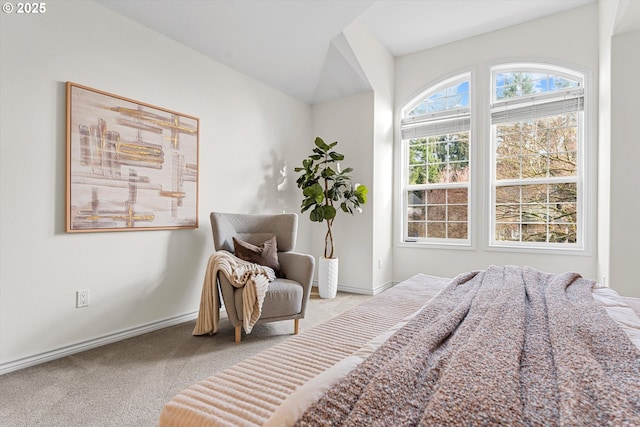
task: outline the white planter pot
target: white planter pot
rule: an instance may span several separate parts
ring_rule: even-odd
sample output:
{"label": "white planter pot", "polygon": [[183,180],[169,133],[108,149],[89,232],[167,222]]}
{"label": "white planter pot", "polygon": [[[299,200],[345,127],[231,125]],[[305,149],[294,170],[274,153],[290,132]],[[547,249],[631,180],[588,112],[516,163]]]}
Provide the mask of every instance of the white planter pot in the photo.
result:
{"label": "white planter pot", "polygon": [[328,258],[320,257],[319,261],[318,278],[318,289],[320,298],[326,298],[330,299],[335,298],[337,292],[338,280],[338,258]]}

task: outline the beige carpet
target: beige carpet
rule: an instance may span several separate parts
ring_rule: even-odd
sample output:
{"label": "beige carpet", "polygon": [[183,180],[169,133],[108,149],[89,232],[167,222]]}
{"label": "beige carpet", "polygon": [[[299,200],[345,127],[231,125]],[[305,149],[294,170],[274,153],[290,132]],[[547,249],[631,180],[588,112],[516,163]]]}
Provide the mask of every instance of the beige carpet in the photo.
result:
{"label": "beige carpet", "polygon": [[[189,322],[15,372],[0,376],[0,426],[155,426],[163,404],[181,390],[194,383],[288,338],[293,333],[293,320],[256,326],[250,335],[243,335],[242,344],[234,344],[234,332],[222,310],[220,331],[214,336],[195,337],[190,334],[196,321]],[[367,300],[370,296],[342,293],[332,300],[319,299],[315,292],[311,298],[306,317],[300,322],[301,333]]]}

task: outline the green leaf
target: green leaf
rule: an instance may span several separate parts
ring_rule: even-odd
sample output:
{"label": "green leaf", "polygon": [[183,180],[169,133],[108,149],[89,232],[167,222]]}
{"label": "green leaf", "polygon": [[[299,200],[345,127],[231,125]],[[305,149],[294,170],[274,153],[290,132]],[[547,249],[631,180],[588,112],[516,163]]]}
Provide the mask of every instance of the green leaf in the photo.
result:
{"label": "green leaf", "polygon": [[322,187],[319,183],[314,183],[314,184],[303,189],[303,194],[304,196],[314,200],[317,203],[322,203],[324,200],[324,192]]}
{"label": "green leaf", "polygon": [[357,198],[359,203],[364,204],[366,203],[367,199],[368,190],[366,186],[362,185],[359,185],[354,191],[355,195]]}
{"label": "green leaf", "polygon": [[311,221],[318,222],[323,222],[324,220],[324,205],[317,205],[310,213],[310,217]]}
{"label": "green leaf", "polygon": [[340,161],[344,160],[344,155],[340,154],[336,152],[330,152],[329,155],[333,161]]}
{"label": "green leaf", "polygon": [[[322,150],[322,153],[326,153],[331,147],[324,142],[320,137],[316,137],[315,141],[315,145],[321,150]],[[314,151],[316,151],[317,152],[315,148]]]}
{"label": "green leaf", "polygon": [[327,190],[327,197],[332,200],[337,201],[340,199],[341,194],[339,190],[340,189],[335,186],[332,187]]}
{"label": "green leaf", "polygon": [[333,169],[329,167],[326,167],[322,172],[322,174],[321,174],[323,178],[331,177],[336,175],[335,171],[333,171]]}
{"label": "green leaf", "polygon": [[307,209],[315,204],[315,200],[312,198],[307,198],[303,199],[301,206],[307,208]]}
{"label": "green leaf", "polygon": [[325,205],[323,211],[323,216],[325,220],[330,220],[334,218],[335,218],[337,212],[335,208],[334,207],[329,205]]}

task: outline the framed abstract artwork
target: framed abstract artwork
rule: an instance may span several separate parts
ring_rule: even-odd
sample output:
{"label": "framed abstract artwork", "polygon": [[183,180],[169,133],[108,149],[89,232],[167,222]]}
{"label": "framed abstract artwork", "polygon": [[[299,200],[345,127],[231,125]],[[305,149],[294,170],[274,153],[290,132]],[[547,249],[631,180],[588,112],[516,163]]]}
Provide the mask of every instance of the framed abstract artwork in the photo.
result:
{"label": "framed abstract artwork", "polygon": [[76,84],[67,81],[67,133],[66,200],[66,232],[90,232],[198,228],[198,175],[199,119],[194,117]]}

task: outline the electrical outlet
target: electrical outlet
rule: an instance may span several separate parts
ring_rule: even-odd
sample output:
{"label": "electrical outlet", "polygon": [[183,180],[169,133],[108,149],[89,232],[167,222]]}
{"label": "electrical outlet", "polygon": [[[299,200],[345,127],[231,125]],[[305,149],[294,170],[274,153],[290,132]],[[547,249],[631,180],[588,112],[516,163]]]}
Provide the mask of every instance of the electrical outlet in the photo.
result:
{"label": "electrical outlet", "polygon": [[87,289],[85,290],[80,290],[76,291],[76,308],[88,307],[89,303],[89,290]]}

